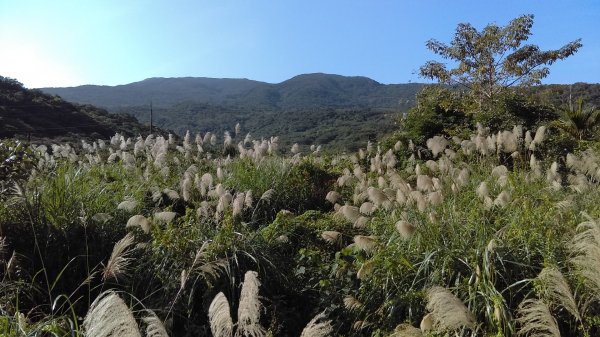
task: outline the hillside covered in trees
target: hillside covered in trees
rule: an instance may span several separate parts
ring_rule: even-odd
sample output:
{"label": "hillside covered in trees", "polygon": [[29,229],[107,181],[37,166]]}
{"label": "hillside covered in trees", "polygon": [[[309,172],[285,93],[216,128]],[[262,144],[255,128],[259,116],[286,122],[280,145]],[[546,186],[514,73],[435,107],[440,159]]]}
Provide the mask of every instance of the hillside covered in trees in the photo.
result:
{"label": "hillside covered in trees", "polygon": [[89,105],[81,105],[68,102],[57,96],[53,96],[37,90],[26,89],[18,81],[8,78],[0,77],[0,138],[14,137],[39,139],[46,138],[63,138],[63,140],[76,140],[82,138],[94,139],[101,138],[107,139],[116,132],[131,136],[148,133],[148,128],[137,121],[135,117],[122,113],[112,114],[105,110]]}

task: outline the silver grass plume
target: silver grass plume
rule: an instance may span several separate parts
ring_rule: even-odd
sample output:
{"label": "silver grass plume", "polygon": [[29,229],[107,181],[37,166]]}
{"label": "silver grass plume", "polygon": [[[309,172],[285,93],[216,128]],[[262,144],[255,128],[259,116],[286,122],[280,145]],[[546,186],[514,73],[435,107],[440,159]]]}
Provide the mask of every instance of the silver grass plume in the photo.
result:
{"label": "silver grass plume", "polygon": [[158,212],[153,215],[153,219],[156,221],[164,223],[171,223],[174,219],[176,217],[177,213],[168,211],[163,211],[165,212]]}
{"label": "silver grass plume", "polygon": [[211,174],[210,173],[206,173],[202,175],[201,180],[204,185],[210,189],[213,187],[213,178]]}
{"label": "silver grass plume", "polygon": [[333,245],[341,242],[341,233],[336,231],[323,231],[321,234],[321,238],[327,242],[328,243]]}
{"label": "silver grass plume", "polygon": [[236,336],[242,336],[261,337],[267,335],[264,329],[260,324],[260,312],[262,308],[259,298],[259,291],[260,283],[257,272],[253,271],[247,271],[244,277],[244,281],[242,285],[238,310],[238,319]]}
{"label": "silver grass plume", "polygon": [[232,209],[232,213],[233,217],[241,216],[244,206],[245,199],[245,195],[242,191],[242,193],[237,193],[234,199]]}
{"label": "silver grass plume", "polygon": [[330,336],[333,332],[333,328],[331,325],[331,320],[324,321],[326,316],[324,312],[322,312],[314,317],[305,327],[302,332],[300,337],[325,337]]}
{"label": "silver grass plume", "polygon": [[146,326],[146,337],[169,337],[169,336],[162,321],[158,317],[152,310],[148,310],[148,314],[142,319]]}
{"label": "silver grass plume", "polygon": [[387,183],[384,177],[380,176],[378,178],[378,187],[381,189],[383,189],[387,187]]}
{"label": "silver grass plume", "polygon": [[354,206],[348,205],[343,205],[345,206],[341,206],[338,210],[337,213],[342,215],[346,220],[350,222],[355,223],[358,219],[361,216],[358,208]]}
{"label": "silver grass plume", "polygon": [[373,272],[375,268],[375,262],[371,260],[367,260],[369,261],[364,262],[361,267],[357,273],[357,277],[358,279],[363,280]]}
{"label": "silver grass plume", "polygon": [[541,283],[544,296],[548,300],[555,305],[562,307],[572,315],[579,321],[581,321],[581,316],[579,312],[577,304],[565,277],[555,266],[550,266],[544,268],[537,277]]}
{"label": "silver grass plume", "polygon": [[113,218],[110,214],[106,213],[97,213],[91,217],[92,220],[99,223],[105,223],[109,221]]}
{"label": "silver grass plume", "polygon": [[433,172],[437,172],[439,169],[438,163],[437,162],[432,160],[429,160],[425,162],[425,166],[431,171]]}
{"label": "silver grass plume", "polygon": [[251,208],[253,204],[252,190],[248,190],[245,195],[244,201],[244,205],[248,208]]}
{"label": "silver grass plume", "polygon": [[299,145],[296,143],[294,143],[291,148],[291,150],[290,150],[293,155],[294,153],[294,155],[299,153]]}
{"label": "silver grass plume", "polygon": [[435,206],[436,206],[440,205],[443,201],[444,200],[443,195],[441,191],[435,191],[430,193],[429,194],[427,198],[427,199],[430,205]]}
{"label": "silver grass plume", "polygon": [[359,212],[366,215],[371,215],[376,209],[377,208],[373,203],[369,202],[364,202],[360,207]]}
{"label": "silver grass plume", "polygon": [[353,296],[351,295],[347,295],[343,300],[344,305],[346,309],[351,311],[355,311],[363,307],[363,304],[357,299]]}
{"label": "silver grass plume", "polygon": [[353,227],[356,228],[365,228],[369,220],[369,218],[364,216],[360,216],[353,224]]}
{"label": "silver grass plume", "polygon": [[419,190],[425,192],[433,191],[434,188],[432,178],[426,175],[417,174],[416,188]]}
{"label": "silver grass plume", "polygon": [[191,193],[193,184],[193,181],[191,175],[186,173],[185,175],[184,173],[184,178],[181,183],[181,189],[184,202],[185,201],[189,201],[191,197]]}
{"label": "silver grass plume", "polygon": [[179,193],[177,193],[177,191],[167,188],[166,187],[163,191],[164,194],[171,200],[176,200],[180,198]]}
{"label": "silver grass plume", "polygon": [[476,191],[478,196],[480,199],[484,199],[489,196],[489,190],[486,182],[484,181],[482,181],[478,187]]}
{"label": "silver grass plume", "polygon": [[448,145],[448,141],[443,137],[438,136],[434,136],[433,138],[428,139],[426,143],[427,147],[431,150],[434,158],[438,156],[439,153],[443,152],[447,145]]}
{"label": "silver grass plume", "polygon": [[354,242],[357,248],[364,251],[369,254],[370,253],[374,250],[377,244],[376,237],[374,236],[370,236],[358,235],[354,237]]}
{"label": "silver grass plume", "polygon": [[120,336],[141,337],[135,319],[130,310],[122,299],[117,294],[112,291],[106,291],[98,296],[91,305],[85,318],[83,324],[84,336],[89,337],[107,337]]}
{"label": "silver grass plume", "polygon": [[377,206],[385,206],[390,203],[390,201],[388,197],[381,189],[373,187],[369,187],[367,190],[367,194],[369,199],[370,200]]}
{"label": "silver grass plume", "polygon": [[141,215],[133,215],[135,216],[130,217],[128,221],[127,220],[126,228],[133,227],[140,227],[144,233],[148,234],[149,233],[151,229],[151,225],[147,218],[145,216]]}
{"label": "silver grass plume", "polygon": [[434,327],[438,330],[455,330],[464,327],[471,327],[475,324],[475,319],[473,315],[463,303],[462,301],[455,296],[448,290],[439,286],[435,286],[427,290],[427,304],[426,309],[433,314],[434,322]]}
{"label": "silver grass plume", "polygon": [[232,337],[233,329],[233,323],[231,317],[229,304],[225,296],[222,292],[219,292],[210,304],[208,314],[209,318],[210,326],[213,336],[218,337]]}
{"label": "silver grass plume", "polygon": [[329,191],[327,194],[325,199],[334,205],[341,197],[340,193],[339,193],[335,191]]}
{"label": "silver grass plume", "polygon": [[503,208],[507,206],[510,202],[511,200],[511,196],[509,192],[503,190],[496,198],[494,201],[494,205],[498,207]]}
{"label": "silver grass plume", "polygon": [[428,331],[433,329],[434,323],[434,317],[433,313],[427,313],[422,319],[420,323],[420,330],[423,331]]}
{"label": "silver grass plume", "polygon": [[388,337],[422,337],[423,335],[421,329],[411,326],[413,325],[407,324],[399,324],[394,330],[394,332]]}
{"label": "silver grass plume", "polygon": [[500,165],[493,168],[491,173],[494,177],[498,178],[507,174],[508,173],[508,169],[504,165]]}
{"label": "silver grass plume", "polygon": [[413,224],[406,220],[403,219],[396,222],[395,227],[398,232],[403,239],[407,240],[411,238],[416,230],[416,228]]}
{"label": "silver grass plume", "polygon": [[128,269],[132,259],[131,255],[134,249],[130,247],[134,244],[134,236],[130,233],[129,233],[114,245],[113,250],[109,259],[107,263],[104,267],[102,279],[105,281],[111,278],[118,280],[118,277],[122,276],[126,273]]}
{"label": "silver grass plume", "polygon": [[577,233],[568,245],[572,255],[571,261],[575,267],[579,275],[583,277],[586,286],[591,290],[591,294],[596,300],[600,299],[600,220],[596,220],[589,218],[588,220],[579,224],[576,229]]}
{"label": "silver grass plume", "polygon": [[542,301],[538,299],[525,299],[519,306],[517,313],[518,316],[516,320],[520,327],[516,336],[547,337],[561,337],[560,332],[556,320],[552,315],[547,305]]}
{"label": "silver grass plume", "polygon": [[118,204],[117,208],[118,210],[122,210],[130,213],[133,212],[138,205],[137,201],[136,201],[133,199],[128,199]]}

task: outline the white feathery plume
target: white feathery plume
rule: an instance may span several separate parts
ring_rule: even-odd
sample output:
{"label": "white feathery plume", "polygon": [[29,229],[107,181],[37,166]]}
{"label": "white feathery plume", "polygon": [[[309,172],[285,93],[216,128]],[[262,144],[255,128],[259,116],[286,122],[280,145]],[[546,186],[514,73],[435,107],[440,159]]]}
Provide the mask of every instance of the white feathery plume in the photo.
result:
{"label": "white feathery plume", "polygon": [[294,155],[299,153],[299,145],[296,143],[294,143],[291,148],[291,150],[290,150],[293,155],[294,153]]}
{"label": "white feathery plume", "polygon": [[484,181],[482,181],[478,187],[476,191],[478,196],[480,199],[484,199],[489,196],[489,190],[486,182]]}
{"label": "white feathery plume", "polygon": [[460,187],[464,186],[468,183],[469,179],[469,172],[467,168],[463,168],[456,177],[455,182],[459,188]]}
{"label": "white feathery plume", "polygon": [[147,310],[148,314],[142,319],[146,326],[146,337],[169,337],[169,336],[162,321],[158,317],[152,310]]}
{"label": "white feathery plume", "polygon": [[322,312],[314,317],[305,327],[301,333],[300,337],[326,337],[330,336],[333,332],[333,328],[331,325],[331,320],[323,321],[326,316],[324,312]]}
{"label": "white feathery plume", "polygon": [[111,278],[118,280],[118,277],[123,275],[126,273],[132,259],[131,255],[134,249],[130,249],[134,242],[134,236],[130,233],[129,233],[114,245],[113,250],[109,259],[107,263],[104,267],[102,279],[107,280]]}
{"label": "white feathery plume", "polygon": [[151,225],[147,218],[145,216],[141,215],[134,215],[128,219],[126,226],[126,228],[133,227],[140,227],[144,233],[148,234],[149,233],[151,229]]}
{"label": "white feathery plume", "polygon": [[323,231],[321,234],[321,238],[330,244],[336,244],[340,242],[341,242],[341,233],[336,231]]}
{"label": "white feathery plume", "polygon": [[493,168],[491,173],[494,177],[498,178],[507,174],[508,173],[508,169],[504,165],[500,165]]}
{"label": "white feathery plume", "polygon": [[177,191],[167,188],[166,187],[163,191],[164,194],[171,200],[176,200],[180,198],[180,197]]}
{"label": "white feathery plume", "polygon": [[471,327],[475,324],[475,319],[473,315],[463,303],[462,301],[455,296],[448,290],[442,287],[435,286],[427,290],[427,304],[426,309],[432,313],[433,315],[434,328],[438,330],[456,330],[462,327]]}
{"label": "white feathery plume", "polygon": [[545,139],[546,127],[542,125],[543,126],[538,127],[533,140],[533,143],[535,143],[538,145],[544,142]]}
{"label": "white feathery plume", "polygon": [[442,203],[444,199],[443,196],[442,191],[436,191],[429,193],[429,194],[427,199],[429,203],[429,204],[433,206],[437,206],[441,204]]}
{"label": "white feathery plume", "polygon": [[576,229],[577,233],[569,244],[569,248],[572,254],[571,261],[575,267],[579,275],[583,278],[586,285],[591,291],[596,300],[600,300],[600,220],[589,219],[579,224]]}
{"label": "white feathery plume", "polygon": [[219,292],[215,297],[211,303],[209,307],[209,312],[208,312],[211,330],[214,337],[232,337],[233,331],[233,323],[231,318],[229,302],[223,293]]}
{"label": "white feathery plume", "polygon": [[357,273],[357,278],[361,280],[364,280],[367,276],[371,275],[375,268],[375,262],[371,260],[368,260],[361,265],[361,267]]}
{"label": "white feathery plume", "polygon": [[241,193],[237,193],[234,199],[232,209],[232,217],[236,217],[241,215],[244,207],[245,198],[245,194],[243,192]]}
{"label": "white feathery plume", "polygon": [[366,215],[371,215],[376,209],[377,208],[373,203],[369,202],[364,202],[360,207],[359,212]]}
{"label": "white feathery plume", "polygon": [[361,216],[354,222],[353,227],[356,228],[365,228],[369,219],[370,218],[368,218],[364,216]]}
{"label": "white feathery plume", "polygon": [[393,333],[388,337],[422,337],[423,335],[422,330],[418,328],[412,326],[412,325],[404,323],[397,326],[396,327]]}
{"label": "white feathery plume", "polygon": [[168,211],[164,211],[162,212],[158,212],[153,215],[153,219],[156,221],[164,223],[171,223],[174,219],[176,217],[177,213]]}
{"label": "white feathery plume", "polygon": [[259,298],[259,291],[260,283],[257,272],[253,271],[247,271],[245,274],[240,295],[240,299],[238,309],[238,319],[236,336],[240,336],[261,337],[266,335],[266,332],[260,324],[260,314],[262,307]]}
{"label": "white feathery plume", "polygon": [[114,291],[105,291],[97,297],[91,305],[86,315],[82,326],[86,337],[107,337],[120,336],[141,337],[135,319],[130,310],[122,299]]}
{"label": "white feathery plume", "polygon": [[581,321],[581,316],[577,304],[566,279],[562,273],[554,266],[544,267],[537,278],[541,282],[544,295],[547,299],[551,301],[554,305],[562,307],[572,315],[579,321]]}
{"label": "white feathery plume", "polygon": [[346,220],[353,223],[357,221],[360,216],[361,216],[358,208],[354,206],[348,205],[343,205],[345,206],[341,206],[337,212],[337,213],[342,215]]}
{"label": "white feathery plume", "polygon": [[184,201],[189,201],[191,197],[191,194],[193,183],[191,176],[192,175],[187,174],[184,174],[184,178],[181,183],[181,188],[182,194]]}
{"label": "white feathery plume", "polygon": [[429,192],[434,190],[432,178],[426,175],[423,175],[419,174],[418,176],[417,174],[416,188],[421,191],[425,192]]}
{"label": "white feathery plume", "polygon": [[496,197],[496,198],[494,201],[494,205],[498,207],[503,208],[509,204],[511,200],[511,196],[509,192],[504,190]]}
{"label": "white feathery plume", "polygon": [[439,169],[437,161],[429,160],[425,162],[425,166],[432,172],[437,172]]}
{"label": "white feathery plume", "polygon": [[253,204],[252,190],[248,190],[245,195],[244,201],[244,205],[248,208],[251,208]]}
{"label": "white feathery plume", "polygon": [[431,150],[434,157],[437,157],[439,153],[443,152],[447,145],[448,145],[448,141],[443,137],[438,136],[434,136],[433,138],[428,139],[426,143],[427,147]]}
{"label": "white feathery plume", "polygon": [[91,219],[92,220],[96,222],[103,223],[105,223],[109,221],[113,218],[110,214],[106,213],[97,213],[92,216]]}
{"label": "white feathery plume", "polygon": [[551,337],[559,337],[561,336],[559,328],[555,319],[550,312],[549,308],[543,301],[536,299],[526,299],[519,305],[518,312],[518,316],[516,320],[520,327],[516,336]]}
{"label": "white feathery plume", "polygon": [[376,237],[374,236],[370,236],[358,235],[354,237],[354,242],[357,248],[364,251],[368,253],[371,253],[375,248],[377,244]]}
{"label": "white feathery plume", "polygon": [[411,238],[415,231],[416,231],[416,227],[411,223],[406,220],[402,219],[398,221],[397,221],[395,225],[397,231],[398,231],[402,238],[406,240]]}
{"label": "white feathery plume", "polygon": [[351,295],[347,295],[349,296],[344,297],[343,302],[346,309],[351,311],[355,311],[363,307],[363,304],[357,299],[353,296]]}
{"label": "white feathery plume", "polygon": [[387,183],[384,177],[380,176],[378,178],[378,187],[381,189],[383,189],[387,187]]}
{"label": "white feathery plume", "polygon": [[334,204],[341,198],[341,196],[338,192],[334,191],[329,191],[327,194],[325,199],[331,203]]}
{"label": "white feathery plume", "polygon": [[367,190],[367,194],[370,200],[377,206],[383,205],[387,203],[389,203],[389,199],[387,196],[381,189],[373,187],[369,187]]}

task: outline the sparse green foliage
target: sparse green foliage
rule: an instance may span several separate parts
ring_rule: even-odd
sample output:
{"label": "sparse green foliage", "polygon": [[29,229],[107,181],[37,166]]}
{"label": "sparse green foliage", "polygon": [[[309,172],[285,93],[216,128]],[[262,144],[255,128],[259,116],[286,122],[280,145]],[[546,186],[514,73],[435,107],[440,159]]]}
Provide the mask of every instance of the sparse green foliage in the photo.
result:
{"label": "sparse green foliage", "polygon": [[556,50],[543,51],[536,45],[523,44],[530,38],[534,15],[524,15],[512,20],[507,26],[502,27],[491,23],[479,31],[470,24],[462,23],[458,25],[454,38],[449,45],[434,39],[428,41],[426,45],[428,49],[444,58],[456,63],[452,69],[448,69],[446,65],[437,61],[430,61],[420,68],[420,73],[423,77],[437,80],[442,84],[459,85],[467,88],[484,108],[491,106],[495,102],[496,96],[511,86],[528,86],[538,84],[549,74],[549,66],[558,60],[562,60],[576,53],[582,45],[579,39],[571,42]]}

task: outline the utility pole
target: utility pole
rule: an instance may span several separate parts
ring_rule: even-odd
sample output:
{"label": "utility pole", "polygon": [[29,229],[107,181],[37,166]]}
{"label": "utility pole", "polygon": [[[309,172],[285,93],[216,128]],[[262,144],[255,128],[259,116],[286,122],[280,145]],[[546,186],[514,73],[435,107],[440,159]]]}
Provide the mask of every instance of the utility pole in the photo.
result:
{"label": "utility pole", "polygon": [[150,103],[150,134],[152,134],[153,130],[153,113],[152,100]]}

